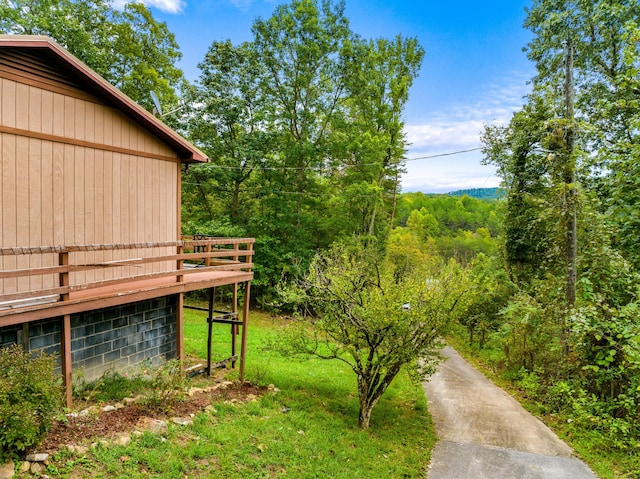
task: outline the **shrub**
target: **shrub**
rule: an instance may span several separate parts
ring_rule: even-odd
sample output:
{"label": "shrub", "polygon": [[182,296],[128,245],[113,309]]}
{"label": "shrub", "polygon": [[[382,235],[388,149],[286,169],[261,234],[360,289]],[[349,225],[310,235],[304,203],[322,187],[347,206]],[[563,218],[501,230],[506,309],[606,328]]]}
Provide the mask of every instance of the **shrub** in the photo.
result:
{"label": "shrub", "polygon": [[55,414],[59,412],[63,403],[63,391],[60,377],[54,374],[55,357],[45,354],[34,356],[15,345],[8,348],[0,348],[0,462],[13,456],[39,441],[52,424]]}
{"label": "shrub", "polygon": [[150,373],[150,379],[147,385],[147,390],[142,403],[147,407],[154,410],[166,412],[170,411],[174,405],[183,400],[186,396],[189,381],[185,374],[181,364],[179,360],[172,360],[164,363],[159,367]]}

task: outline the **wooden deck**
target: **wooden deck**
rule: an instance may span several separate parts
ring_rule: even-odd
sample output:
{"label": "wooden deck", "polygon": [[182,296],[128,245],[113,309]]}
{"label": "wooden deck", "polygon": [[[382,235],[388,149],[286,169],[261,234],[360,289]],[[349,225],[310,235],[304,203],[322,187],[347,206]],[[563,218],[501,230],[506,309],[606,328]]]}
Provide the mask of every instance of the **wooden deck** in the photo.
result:
{"label": "wooden deck", "polygon": [[[229,239],[217,238],[201,240],[188,239],[176,242],[150,243],[115,245],[88,245],[68,247],[4,248],[0,249],[1,256],[48,255],[57,255],[59,264],[43,267],[0,271],[0,280],[55,276],[52,287],[5,292],[0,295],[0,327],[109,307],[153,298],[220,286],[247,282],[253,279],[252,267],[253,239]],[[82,253],[79,257],[85,258],[88,251],[115,252],[128,251],[132,257],[95,263],[73,263],[73,253]],[[70,277],[76,272],[85,272],[105,269],[116,270],[112,278],[86,282],[71,282]],[[167,248],[175,248],[176,254],[165,254]],[[149,272],[153,266],[164,270]],[[147,256],[135,254],[143,250]],[[47,284],[46,279],[37,284]]]}

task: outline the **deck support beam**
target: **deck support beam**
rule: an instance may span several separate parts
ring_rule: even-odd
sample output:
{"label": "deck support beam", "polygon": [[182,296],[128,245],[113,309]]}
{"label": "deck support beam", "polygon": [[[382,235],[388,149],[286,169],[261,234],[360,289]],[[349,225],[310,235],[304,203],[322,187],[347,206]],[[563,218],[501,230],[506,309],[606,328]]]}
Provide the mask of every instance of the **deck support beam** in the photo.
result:
{"label": "deck support beam", "polygon": [[250,288],[251,282],[247,280],[245,283],[243,311],[241,345],[239,378],[241,383],[244,383],[245,367],[246,358],[247,336],[247,331],[249,310],[250,300]]}
{"label": "deck support beam", "polygon": [[179,292],[177,296],[176,315],[176,356],[178,360],[182,362],[185,358],[184,349],[184,307],[184,294]]}
{"label": "deck support beam", "polygon": [[71,328],[70,315],[64,315],[62,319],[61,346],[61,366],[65,391],[65,397],[66,405],[69,409],[73,406],[72,391],[72,365],[71,342]]}

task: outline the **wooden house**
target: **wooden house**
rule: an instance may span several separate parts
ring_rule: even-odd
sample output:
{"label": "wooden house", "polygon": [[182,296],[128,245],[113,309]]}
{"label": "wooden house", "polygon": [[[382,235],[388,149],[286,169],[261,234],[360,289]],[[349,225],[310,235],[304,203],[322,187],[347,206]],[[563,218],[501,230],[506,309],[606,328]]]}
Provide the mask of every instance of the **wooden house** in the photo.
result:
{"label": "wooden house", "polygon": [[[252,264],[253,239],[182,239],[180,232],[181,171],[185,164],[209,161],[203,153],[47,37],[0,35],[0,347],[17,342],[32,351],[58,352],[69,399],[73,369],[81,370],[87,380],[99,377],[105,370],[129,368],[140,362],[183,356],[183,293],[230,284],[234,289],[233,313],[222,320],[236,332],[242,326],[240,369],[242,376]],[[238,284],[244,286],[244,314],[241,322],[237,315]],[[212,304],[209,309],[210,323],[214,315]]]}

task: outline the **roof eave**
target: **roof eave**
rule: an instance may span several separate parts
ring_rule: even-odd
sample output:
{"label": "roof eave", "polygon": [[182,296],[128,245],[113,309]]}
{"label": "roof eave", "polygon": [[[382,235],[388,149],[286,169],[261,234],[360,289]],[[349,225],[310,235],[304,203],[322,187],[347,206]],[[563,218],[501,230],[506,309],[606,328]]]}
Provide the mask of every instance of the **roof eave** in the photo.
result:
{"label": "roof eave", "polygon": [[117,107],[144,127],[164,141],[174,150],[182,163],[195,163],[208,162],[209,158],[201,151],[164,123],[104,79],[76,57],[50,38],[45,36],[0,35],[0,47],[14,46],[24,48],[44,48],[54,53],[60,60],[64,62],[86,81],[90,82],[108,98]]}

